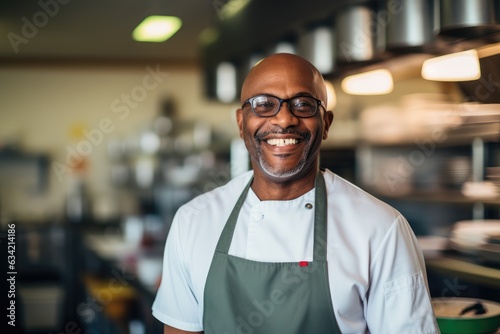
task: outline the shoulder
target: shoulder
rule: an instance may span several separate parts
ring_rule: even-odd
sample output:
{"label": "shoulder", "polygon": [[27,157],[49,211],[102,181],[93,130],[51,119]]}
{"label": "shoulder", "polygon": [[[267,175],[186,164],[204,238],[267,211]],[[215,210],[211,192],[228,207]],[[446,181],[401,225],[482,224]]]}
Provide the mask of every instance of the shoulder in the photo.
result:
{"label": "shoulder", "polygon": [[362,245],[371,248],[370,252],[375,251],[391,231],[396,231],[402,228],[408,228],[408,224],[406,220],[399,211],[355,185],[326,169],[324,173],[328,196],[328,207],[329,227],[333,232],[343,236],[345,242],[353,244]]}
{"label": "shoulder", "polygon": [[396,209],[357,186],[332,172],[329,170],[324,170],[324,176],[330,204],[330,202],[341,203],[345,209],[351,208],[358,211],[367,212],[371,214],[377,214],[380,218],[384,217],[391,221],[395,220],[402,215],[396,210]]}
{"label": "shoulder", "polygon": [[[405,218],[399,211],[350,182],[327,170],[324,174],[328,195],[328,234],[332,247],[329,253],[329,259],[340,262],[349,267],[344,261],[351,263],[364,264],[366,268],[370,268],[374,259],[374,254],[384,254],[381,250],[389,249],[395,245],[402,248],[399,255],[404,256],[409,253],[414,254],[415,242],[413,231]],[[356,271],[359,266],[354,266],[351,270]],[[337,251],[342,248],[342,252]],[[337,258],[342,254],[342,258]]]}

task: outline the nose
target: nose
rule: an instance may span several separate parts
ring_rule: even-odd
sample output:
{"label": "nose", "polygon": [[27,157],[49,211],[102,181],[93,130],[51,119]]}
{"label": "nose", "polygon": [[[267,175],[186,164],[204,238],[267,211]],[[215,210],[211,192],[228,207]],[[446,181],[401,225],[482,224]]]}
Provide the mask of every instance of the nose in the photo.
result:
{"label": "nose", "polygon": [[271,117],[270,120],[271,123],[279,126],[282,128],[287,128],[291,126],[295,126],[298,125],[299,121],[298,117],[295,116],[291,111],[289,107],[289,101],[284,101],[280,104],[280,108],[275,116]]}

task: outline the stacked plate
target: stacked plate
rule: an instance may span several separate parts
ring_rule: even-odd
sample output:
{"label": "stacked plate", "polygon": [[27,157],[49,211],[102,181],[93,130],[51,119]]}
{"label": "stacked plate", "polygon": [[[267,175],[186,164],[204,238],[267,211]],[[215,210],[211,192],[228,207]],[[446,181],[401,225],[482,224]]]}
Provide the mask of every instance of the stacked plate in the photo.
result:
{"label": "stacked plate", "polygon": [[448,249],[448,238],[439,236],[418,236],[417,239],[419,243],[420,247],[425,258],[428,259],[434,258],[442,256],[442,252]]}
{"label": "stacked plate", "polygon": [[460,221],[455,223],[452,230],[450,238],[450,247],[451,247],[461,252],[477,255],[480,253],[482,247],[489,244],[492,239],[500,235],[500,220],[469,220],[467,221]]}
{"label": "stacked plate", "polygon": [[482,181],[480,182],[465,182],[461,188],[461,192],[464,196],[469,197],[481,198],[486,199],[493,199],[499,197],[500,199],[500,187],[496,186],[493,182],[487,181]]}
{"label": "stacked plate", "polygon": [[472,170],[472,163],[470,157],[464,156],[454,156],[448,158],[444,163],[441,176],[442,178],[443,185],[448,188],[453,188],[460,189],[464,182],[467,182],[471,180]]}
{"label": "stacked plate", "polygon": [[500,196],[500,167],[487,167],[486,170],[486,179],[490,182],[494,184],[497,189],[497,191],[499,194]]}
{"label": "stacked plate", "polygon": [[487,167],[486,170],[486,175],[485,181],[479,182],[465,182],[462,188],[462,192],[465,196],[472,197],[495,198],[500,198],[500,167]]}

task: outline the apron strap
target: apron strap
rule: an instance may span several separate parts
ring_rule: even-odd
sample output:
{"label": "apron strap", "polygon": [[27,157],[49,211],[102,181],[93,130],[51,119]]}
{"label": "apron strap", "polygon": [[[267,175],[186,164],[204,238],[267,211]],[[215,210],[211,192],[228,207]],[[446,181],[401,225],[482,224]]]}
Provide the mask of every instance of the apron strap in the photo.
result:
{"label": "apron strap", "polygon": [[221,253],[228,254],[235,228],[241,208],[242,207],[248,192],[251,184],[253,180],[253,176],[244,189],[237,201],[225,225],[216,247],[216,251]]}
{"label": "apron strap", "polygon": [[315,209],[314,234],[313,261],[326,261],[327,255],[327,198],[326,187],[324,177],[320,169],[316,175],[315,184]]}

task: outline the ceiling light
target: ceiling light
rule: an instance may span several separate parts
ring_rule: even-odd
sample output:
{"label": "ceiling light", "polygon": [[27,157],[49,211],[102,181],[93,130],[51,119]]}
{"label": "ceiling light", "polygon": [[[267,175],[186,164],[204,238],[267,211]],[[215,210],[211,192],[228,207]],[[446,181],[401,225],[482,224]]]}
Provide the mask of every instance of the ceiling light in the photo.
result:
{"label": "ceiling light", "polygon": [[391,93],[394,87],[392,73],[386,69],[380,69],[349,76],[343,79],[341,83],[341,87],[344,92],[355,95],[379,95]]}
{"label": "ceiling light", "polygon": [[134,40],[142,42],[163,42],[167,40],[172,36],[179,30],[182,25],[182,22],[180,18],[172,16],[166,16],[154,15],[148,17],[141,22],[134,30],[132,34]]}
{"label": "ceiling light", "polygon": [[335,47],[334,43],[333,30],[332,28],[326,26],[322,26],[313,29],[302,35],[299,42],[299,50],[300,54],[310,61],[322,74],[332,73],[336,57],[334,53]]}
{"label": "ceiling light", "polygon": [[476,50],[469,50],[467,51],[459,52],[446,55],[425,60],[423,64],[421,74],[424,79],[438,81],[470,81],[479,79],[481,76],[480,66],[478,58],[478,54]]}

